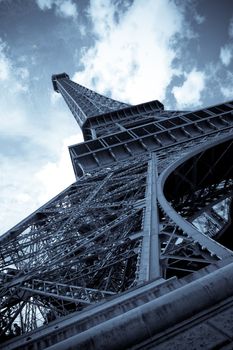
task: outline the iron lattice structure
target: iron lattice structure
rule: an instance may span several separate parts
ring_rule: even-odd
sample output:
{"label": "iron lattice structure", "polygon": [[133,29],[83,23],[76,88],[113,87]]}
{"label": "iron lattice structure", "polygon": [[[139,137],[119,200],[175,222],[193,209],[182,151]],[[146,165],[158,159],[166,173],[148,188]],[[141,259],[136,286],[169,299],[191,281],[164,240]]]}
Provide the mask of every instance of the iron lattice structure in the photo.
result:
{"label": "iron lattice structure", "polygon": [[1,339],[5,342],[11,335],[12,324],[17,323],[26,334],[56,318],[67,315],[157,279],[181,278],[220,260],[233,261],[233,245],[231,240],[233,175],[232,157],[233,101],[192,112],[167,111],[158,100],[132,106],[107,98],[71,81],[68,75],[64,73],[52,77],[54,89],[63,96],[83,132],[85,142],[70,147],[69,149],[77,181],[13,228],[0,237],[1,250],[0,261]]}

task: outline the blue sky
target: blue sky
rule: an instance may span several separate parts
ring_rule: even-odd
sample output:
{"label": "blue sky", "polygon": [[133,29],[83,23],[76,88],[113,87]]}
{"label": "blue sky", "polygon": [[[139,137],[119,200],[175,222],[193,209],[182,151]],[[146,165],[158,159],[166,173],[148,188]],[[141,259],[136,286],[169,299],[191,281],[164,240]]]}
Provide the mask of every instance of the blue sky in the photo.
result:
{"label": "blue sky", "polygon": [[60,96],[52,91],[51,75],[55,73],[67,72],[73,80],[108,96],[133,104],[155,99],[159,99],[167,109],[195,109],[233,99],[233,0],[227,0],[89,0],[0,0],[0,147],[0,235],[74,181],[74,177],[68,152],[67,146],[82,141],[81,133],[74,119]]}

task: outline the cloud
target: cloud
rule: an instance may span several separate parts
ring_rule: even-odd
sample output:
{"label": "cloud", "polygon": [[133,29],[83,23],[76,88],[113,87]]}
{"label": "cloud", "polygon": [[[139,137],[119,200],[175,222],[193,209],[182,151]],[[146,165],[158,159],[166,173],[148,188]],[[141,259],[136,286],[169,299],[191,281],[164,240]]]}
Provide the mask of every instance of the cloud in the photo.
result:
{"label": "cloud", "polygon": [[132,103],[138,103],[156,99],[164,100],[166,94],[166,90],[172,79],[178,73],[174,66],[174,61],[179,50],[177,46],[175,50],[175,43],[187,33],[183,14],[180,8],[175,2],[166,0],[160,0],[156,1],[152,0],[145,1],[139,0],[134,1],[130,6],[129,1],[123,11],[117,7],[116,2],[114,3],[109,0],[91,0],[89,10],[89,16],[92,22],[93,33],[96,38],[95,44],[91,47],[83,52],[81,59],[83,68],[74,75],[73,79],[80,83],[96,90],[101,93],[106,94],[112,91],[113,98]]}
{"label": "cloud", "polygon": [[27,68],[25,67],[15,67],[11,61],[7,56],[7,52],[8,48],[5,42],[0,38],[0,83],[5,86],[5,89],[8,85],[8,82],[13,80],[14,84],[11,85],[13,86],[9,86],[9,93],[11,93],[17,91],[26,91],[27,89],[29,76],[29,72]]}
{"label": "cloud", "polygon": [[196,13],[194,17],[194,18],[197,23],[197,24],[201,24],[205,22],[206,18],[205,17],[200,15],[197,13]]}
{"label": "cloud", "polygon": [[[1,171],[0,180],[0,187],[1,199],[0,208],[1,212],[0,221],[0,235],[32,212],[41,204],[38,200],[38,198],[40,191],[37,183],[36,183],[34,175],[35,169],[34,165],[28,162],[18,158],[10,159],[10,157],[0,154]],[[13,175],[17,174],[17,176]]]}
{"label": "cloud", "polygon": [[5,42],[0,39],[0,82],[2,86],[3,87],[8,88],[8,82],[13,80],[14,84],[11,85],[13,86],[9,86],[9,93],[13,93],[17,91],[26,91],[27,89],[29,76],[29,72],[27,68],[25,67],[14,67],[13,63],[11,61],[7,56],[8,47],[7,46]]}
{"label": "cloud", "polygon": [[50,101],[52,105],[56,105],[61,99],[61,97],[62,99],[61,94],[58,93],[53,90],[52,90],[50,94]]}
{"label": "cloud", "polygon": [[67,0],[65,1],[61,1],[61,2],[57,4],[57,12],[62,16],[67,17],[71,17],[76,18],[77,16],[77,8],[75,2],[74,4],[71,0]]}
{"label": "cloud", "polygon": [[[18,67],[9,57],[7,44],[0,40],[0,70],[1,74],[0,85],[0,103],[1,107],[0,114],[1,127],[0,140],[0,192],[1,196],[0,207],[0,235],[19,221],[39,207],[53,195],[55,191],[59,192],[69,185],[74,179],[68,149],[64,147],[70,142],[77,143],[81,138],[78,127],[61,98],[51,97],[51,101],[48,95],[46,104],[36,109],[31,97],[31,87],[32,77],[25,62],[20,62]],[[70,135],[75,135],[70,140]]]}
{"label": "cloud", "polygon": [[[26,160],[17,156],[10,162],[10,158],[0,154],[1,173],[0,178],[0,187],[1,199],[0,208],[1,212],[0,221],[0,235],[23,219],[67,187],[75,181],[74,174],[67,146],[78,142],[82,141],[81,135],[77,135],[77,134],[64,139],[60,150],[60,156],[58,160],[53,162],[46,162],[40,169],[35,162]],[[17,172],[17,176],[13,175]]]}
{"label": "cloud", "polygon": [[205,83],[206,77],[204,72],[198,71],[194,68],[191,72],[187,74],[187,72],[185,75],[186,79],[184,82],[182,86],[177,86],[173,87],[172,92],[177,102],[177,107],[180,108],[192,107],[196,106],[201,105],[202,101],[201,100],[201,94],[205,87]]}
{"label": "cloud", "polygon": [[[73,144],[83,141],[80,132],[64,139],[57,148],[57,157],[52,161],[46,157],[41,159],[40,148],[35,149],[29,154],[26,153],[22,144],[15,149],[16,145],[8,145],[8,150],[15,153],[6,155],[0,152],[0,162],[1,166],[0,181],[0,190],[1,196],[0,209],[1,213],[0,220],[0,235],[23,219],[28,215],[41,206],[68,186],[75,181],[72,165],[67,146]],[[50,142],[52,143],[53,135],[48,133],[47,138],[50,136]],[[24,146],[28,147],[28,139]],[[9,139],[9,142],[14,142],[14,139]]]}
{"label": "cloud", "polygon": [[233,15],[230,21],[229,28],[229,34],[230,38],[233,38]]}
{"label": "cloud", "polygon": [[230,99],[232,99],[233,97],[232,88],[232,84],[231,86],[223,87],[223,86],[220,88],[221,92],[225,98]]}
{"label": "cloud", "polygon": [[36,0],[37,4],[40,8],[42,10],[51,9],[54,3],[54,0]]}
{"label": "cloud", "polygon": [[10,62],[9,61],[6,57],[4,52],[5,48],[6,47],[4,43],[0,40],[0,81],[4,81],[8,79],[10,74],[11,68]]}
{"label": "cloud", "polygon": [[38,172],[35,177],[40,183],[40,188],[43,188],[43,192],[41,191],[39,195],[39,199],[41,203],[42,203],[53,197],[63,190],[69,185],[75,181],[75,178],[73,169],[68,149],[69,145],[78,143],[83,141],[81,134],[76,134],[64,139],[62,145],[60,153],[60,157],[57,162],[47,162]]}
{"label": "cloud", "polygon": [[[14,146],[7,146],[16,152],[13,156],[9,155],[0,154],[1,173],[0,174],[0,190],[1,196],[0,209],[1,213],[0,220],[0,235],[30,214],[75,181],[74,174],[67,146],[82,141],[81,134],[78,133],[65,139],[61,142],[61,146],[57,150],[57,158],[53,161],[48,161],[49,158],[41,159],[41,155],[34,150],[31,155],[24,154],[20,148],[14,150]],[[40,149],[38,147],[37,152],[40,153]],[[52,143],[52,134],[50,140]]]}
{"label": "cloud", "polygon": [[233,83],[233,73],[229,71],[229,73],[228,71],[224,80],[220,86],[220,90],[224,97],[228,100],[232,100],[233,98],[233,87],[232,89]]}
{"label": "cloud", "polygon": [[53,8],[54,6],[55,10],[55,13],[60,16],[63,17],[71,17],[74,19],[76,19],[78,14],[77,7],[77,5],[71,0],[36,0],[36,2],[40,9],[44,11],[44,10],[48,10]]}
{"label": "cloud", "polygon": [[221,48],[220,53],[220,58],[222,63],[226,66],[228,66],[231,62],[233,55],[233,45],[229,44]]}
{"label": "cloud", "polygon": [[[7,46],[0,38],[0,86],[1,92],[0,96],[1,114],[1,133],[10,133],[14,132],[13,130],[18,133],[20,129],[25,128],[25,107],[22,101],[22,97],[28,90],[28,82],[30,78],[27,68],[23,67],[18,68],[13,65],[12,61],[8,58],[7,53]],[[16,98],[19,97],[19,104],[16,105]]]}

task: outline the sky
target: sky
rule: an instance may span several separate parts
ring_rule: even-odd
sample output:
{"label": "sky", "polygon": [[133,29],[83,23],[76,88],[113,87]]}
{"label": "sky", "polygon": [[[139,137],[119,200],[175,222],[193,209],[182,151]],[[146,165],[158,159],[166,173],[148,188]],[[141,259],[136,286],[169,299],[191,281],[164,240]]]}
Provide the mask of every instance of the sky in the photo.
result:
{"label": "sky", "polygon": [[159,99],[167,109],[193,110],[231,100],[233,96],[233,0],[54,0],[0,0],[0,207],[0,235],[24,218],[75,181],[68,150],[68,145],[82,142],[82,134],[71,113],[59,94],[52,91],[51,74],[66,72],[75,81],[98,92],[127,103],[134,104]]}

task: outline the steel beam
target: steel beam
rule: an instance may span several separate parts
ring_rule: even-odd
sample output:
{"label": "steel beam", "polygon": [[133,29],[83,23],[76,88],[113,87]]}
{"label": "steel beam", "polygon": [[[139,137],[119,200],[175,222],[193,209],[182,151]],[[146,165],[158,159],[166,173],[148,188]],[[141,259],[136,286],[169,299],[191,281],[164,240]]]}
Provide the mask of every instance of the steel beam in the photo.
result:
{"label": "steel beam", "polygon": [[141,251],[139,276],[138,283],[140,283],[152,280],[161,276],[159,259],[160,260],[159,230],[158,212],[157,205],[157,164],[155,152],[151,154],[151,159],[148,164],[147,180],[146,195],[146,203],[144,211],[143,233],[143,237]]}

